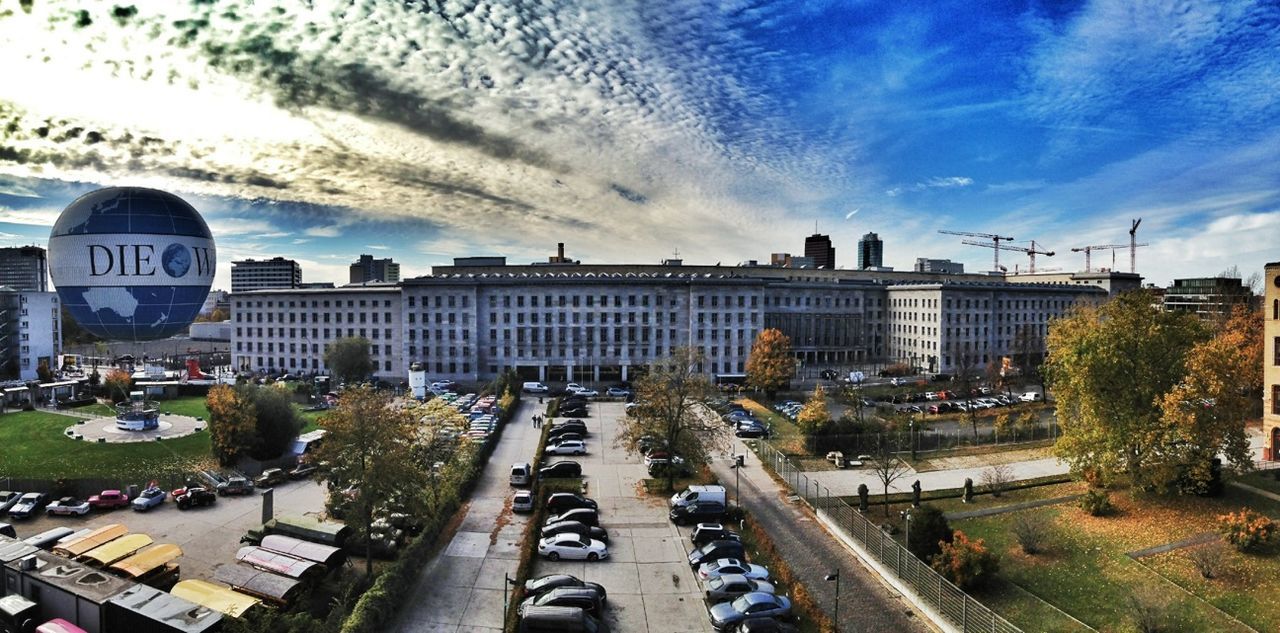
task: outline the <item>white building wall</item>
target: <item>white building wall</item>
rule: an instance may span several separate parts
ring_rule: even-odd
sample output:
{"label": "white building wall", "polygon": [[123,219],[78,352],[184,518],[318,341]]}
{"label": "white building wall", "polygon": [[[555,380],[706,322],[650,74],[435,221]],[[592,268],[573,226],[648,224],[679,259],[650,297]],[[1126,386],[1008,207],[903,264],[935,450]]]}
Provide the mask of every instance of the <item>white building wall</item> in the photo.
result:
{"label": "white building wall", "polygon": [[55,292],[24,292],[19,294],[20,307],[19,312],[19,377],[24,380],[33,380],[38,377],[37,369],[41,361],[46,362],[51,369],[56,369],[56,360],[61,351],[61,331],[60,304]]}

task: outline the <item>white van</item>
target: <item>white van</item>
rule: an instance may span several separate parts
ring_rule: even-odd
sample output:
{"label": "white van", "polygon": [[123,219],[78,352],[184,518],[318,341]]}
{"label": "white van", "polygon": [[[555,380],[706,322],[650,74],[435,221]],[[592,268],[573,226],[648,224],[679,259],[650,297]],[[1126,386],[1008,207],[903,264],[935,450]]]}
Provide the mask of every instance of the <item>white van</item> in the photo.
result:
{"label": "white van", "polygon": [[696,502],[716,502],[727,506],[726,497],[726,490],[724,486],[714,485],[692,485],[685,490],[672,496],[670,502],[670,507],[681,507]]}
{"label": "white van", "polygon": [[532,472],[530,463],[517,463],[512,465],[510,476],[510,485],[515,486],[524,486],[531,484]]}
{"label": "white van", "polygon": [[1043,394],[1036,392],[1024,392],[1019,398],[1020,401],[1027,402],[1039,402],[1043,401]]}
{"label": "white van", "polygon": [[548,392],[549,388],[544,384],[540,382],[524,382],[522,388],[523,391],[527,393],[534,393],[543,394]]}

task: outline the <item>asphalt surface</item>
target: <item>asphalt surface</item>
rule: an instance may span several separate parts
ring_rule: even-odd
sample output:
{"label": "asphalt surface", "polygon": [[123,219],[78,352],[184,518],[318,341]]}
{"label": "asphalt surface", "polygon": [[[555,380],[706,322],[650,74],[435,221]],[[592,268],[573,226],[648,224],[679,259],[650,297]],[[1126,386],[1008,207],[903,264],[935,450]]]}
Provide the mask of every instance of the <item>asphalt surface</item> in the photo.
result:
{"label": "asphalt surface", "polygon": [[901,595],[884,585],[874,571],[864,566],[855,553],[838,541],[816,521],[811,511],[803,503],[789,501],[787,492],[767,474],[758,459],[739,442],[735,440],[735,452],[746,454],[746,462],[735,485],[735,474],[727,461],[721,460],[712,465],[716,475],[729,486],[730,495],[738,493],[741,503],[773,538],[775,547],[826,614],[834,615],[836,600],[836,583],[824,580],[826,576],[840,570],[840,586],[838,623],[840,632],[925,632],[934,630]]}

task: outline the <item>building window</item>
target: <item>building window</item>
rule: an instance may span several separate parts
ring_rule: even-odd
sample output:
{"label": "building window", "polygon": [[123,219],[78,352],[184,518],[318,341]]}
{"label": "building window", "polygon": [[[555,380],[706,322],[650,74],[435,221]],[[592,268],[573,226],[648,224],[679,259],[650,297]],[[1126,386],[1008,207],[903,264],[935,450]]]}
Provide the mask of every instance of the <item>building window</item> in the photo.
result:
{"label": "building window", "polygon": [[1280,385],[1272,385],[1271,404],[1271,414],[1280,415]]}

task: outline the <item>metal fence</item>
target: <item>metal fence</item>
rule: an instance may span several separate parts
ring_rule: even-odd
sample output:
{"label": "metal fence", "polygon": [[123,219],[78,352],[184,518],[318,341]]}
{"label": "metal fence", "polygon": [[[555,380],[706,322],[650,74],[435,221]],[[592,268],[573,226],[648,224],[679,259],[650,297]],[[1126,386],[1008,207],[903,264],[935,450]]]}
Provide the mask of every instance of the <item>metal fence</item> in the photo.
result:
{"label": "metal fence", "polygon": [[759,454],[762,462],[773,470],[802,498],[817,512],[824,515],[844,536],[857,543],[889,573],[894,575],[906,589],[915,594],[915,601],[928,607],[958,630],[966,632],[1021,633],[1019,629],[957,587],[910,552],[854,508],[820,484],[806,475],[783,454],[765,442],[759,442]]}
{"label": "metal fence", "polygon": [[881,446],[894,446],[901,452],[909,452],[913,446],[918,453],[927,453],[975,446],[1004,445],[1055,440],[1062,432],[1057,422],[1016,427],[1002,432],[990,427],[979,427],[976,436],[968,425],[936,430],[907,430],[889,433],[811,435],[806,437],[804,448],[820,457],[828,451],[838,450],[850,455],[875,452]]}

